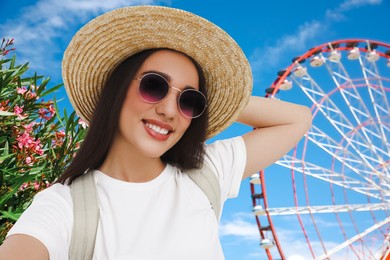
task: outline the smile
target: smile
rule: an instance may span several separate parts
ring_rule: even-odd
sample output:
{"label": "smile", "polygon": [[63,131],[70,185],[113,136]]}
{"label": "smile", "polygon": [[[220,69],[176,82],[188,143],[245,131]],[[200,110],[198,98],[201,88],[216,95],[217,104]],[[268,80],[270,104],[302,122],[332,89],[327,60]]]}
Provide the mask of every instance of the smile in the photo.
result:
{"label": "smile", "polygon": [[145,123],[146,127],[147,127],[160,134],[167,135],[169,132],[169,130],[158,126],[150,123],[148,122]]}

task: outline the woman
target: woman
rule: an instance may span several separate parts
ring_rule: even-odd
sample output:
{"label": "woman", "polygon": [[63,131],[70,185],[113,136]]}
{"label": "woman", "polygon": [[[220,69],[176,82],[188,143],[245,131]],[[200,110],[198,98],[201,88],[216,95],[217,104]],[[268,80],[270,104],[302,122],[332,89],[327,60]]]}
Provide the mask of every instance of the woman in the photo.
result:
{"label": "woman", "polygon": [[[76,34],[66,50],[63,61],[63,78],[68,95],[76,111],[90,126],[87,136],[80,150],[70,166],[54,185],[37,195],[34,201],[11,230],[0,250],[0,259],[67,259],[72,233],[73,212],[70,184],[80,176],[88,172],[92,174],[96,185],[100,216],[94,248],[93,259],[224,259],[218,236],[218,221],[206,196],[186,173],[191,170],[208,166],[218,179],[222,203],[228,198],[237,196],[241,180],[273,163],[295,145],[310,126],[311,116],[308,108],[290,103],[250,96],[252,84],[251,72],[247,60],[238,45],[221,29],[200,17],[183,11],[164,7],[139,6],[119,9],[105,14],[91,21]],[[205,145],[205,140],[222,131],[234,121],[249,125],[256,129],[242,136]]]}

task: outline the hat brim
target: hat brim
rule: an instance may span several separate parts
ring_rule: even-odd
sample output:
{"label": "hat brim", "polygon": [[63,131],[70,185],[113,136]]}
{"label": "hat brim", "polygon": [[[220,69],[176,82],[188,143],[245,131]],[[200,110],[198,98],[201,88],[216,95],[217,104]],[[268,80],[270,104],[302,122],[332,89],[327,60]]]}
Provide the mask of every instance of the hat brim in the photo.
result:
{"label": "hat brim", "polygon": [[215,136],[236,120],[239,114],[246,105],[252,92],[252,75],[249,63],[241,49],[238,45],[230,36],[217,26],[203,18],[182,10],[158,6],[134,6],[121,8],[104,14],[93,19],[79,30],[72,39],[64,54],[62,65],[62,74],[66,91],[77,114],[86,122],[90,121],[106,79],[118,64],[134,54],[146,49],[159,48],[168,48],[182,52],[190,56],[198,62],[202,68],[205,75],[208,99],[209,119],[207,133],[207,138]]}

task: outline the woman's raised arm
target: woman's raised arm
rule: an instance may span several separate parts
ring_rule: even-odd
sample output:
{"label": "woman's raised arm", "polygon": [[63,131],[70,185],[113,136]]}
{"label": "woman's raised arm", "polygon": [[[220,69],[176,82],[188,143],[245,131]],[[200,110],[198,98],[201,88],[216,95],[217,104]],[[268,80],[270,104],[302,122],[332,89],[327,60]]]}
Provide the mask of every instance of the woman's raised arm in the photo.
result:
{"label": "woman's raised arm", "polygon": [[265,168],[273,163],[293,148],[311,126],[312,115],[310,109],[304,106],[273,99],[257,97],[252,96],[248,104],[239,117],[237,121],[244,124],[257,128],[243,136],[246,145],[247,155],[247,162],[243,179],[258,171]]}

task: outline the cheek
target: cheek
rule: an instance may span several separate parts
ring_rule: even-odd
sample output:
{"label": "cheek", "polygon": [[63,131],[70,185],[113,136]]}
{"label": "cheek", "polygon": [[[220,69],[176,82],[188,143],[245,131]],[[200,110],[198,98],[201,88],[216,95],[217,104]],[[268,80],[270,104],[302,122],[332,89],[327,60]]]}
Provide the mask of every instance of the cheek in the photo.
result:
{"label": "cheek", "polygon": [[182,131],[181,136],[184,135],[184,134],[188,129],[191,123],[191,119],[185,118],[184,117],[181,123],[180,121],[181,129]]}
{"label": "cheek", "polygon": [[122,110],[122,114],[129,113],[137,113],[143,111],[145,108],[146,103],[141,100],[138,95],[137,88],[134,86],[132,86],[128,89],[125,100],[123,104]]}

